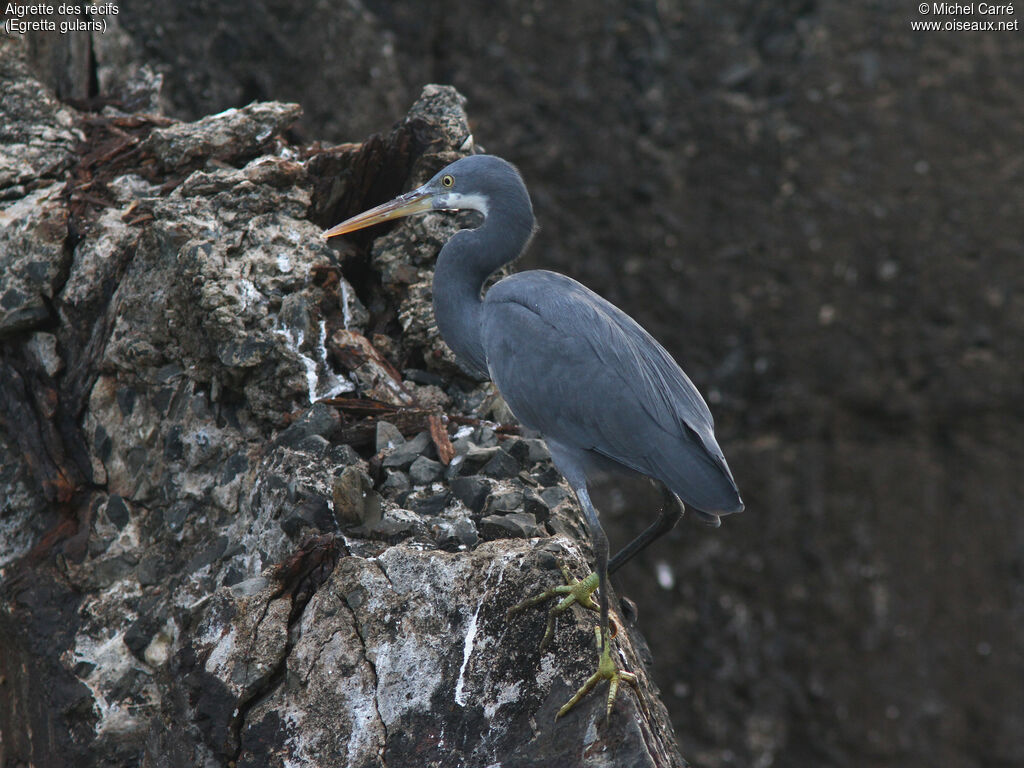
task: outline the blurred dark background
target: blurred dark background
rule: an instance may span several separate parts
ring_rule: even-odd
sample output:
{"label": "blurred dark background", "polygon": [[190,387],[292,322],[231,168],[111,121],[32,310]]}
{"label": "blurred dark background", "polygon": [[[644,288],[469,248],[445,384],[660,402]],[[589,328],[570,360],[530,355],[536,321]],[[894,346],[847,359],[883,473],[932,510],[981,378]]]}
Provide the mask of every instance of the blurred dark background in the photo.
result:
{"label": "blurred dark background", "polygon": [[[258,99],[299,100],[306,111],[294,139],[345,143],[390,129],[428,82],[453,84],[466,95],[477,142],[519,165],[531,189],[541,229],[525,262],[570,273],[627,310],[666,344],[705,394],[748,508],[715,532],[685,522],[619,575],[618,590],[636,601],[658,681],[685,754],[696,766],[1024,766],[1024,418],[1024,39],[1021,32],[927,32],[910,30],[919,3],[726,0],[567,3],[539,0],[460,4],[364,0],[352,3],[209,0],[157,4],[122,0],[107,33],[61,45],[36,42],[35,60],[66,99],[118,95],[128,107],[149,108],[146,84],[162,77],[161,107],[174,117],[193,118]],[[655,497],[615,487],[603,495],[610,536],[619,546],[652,517]],[[88,61],[87,76],[68,79],[68,56]]]}

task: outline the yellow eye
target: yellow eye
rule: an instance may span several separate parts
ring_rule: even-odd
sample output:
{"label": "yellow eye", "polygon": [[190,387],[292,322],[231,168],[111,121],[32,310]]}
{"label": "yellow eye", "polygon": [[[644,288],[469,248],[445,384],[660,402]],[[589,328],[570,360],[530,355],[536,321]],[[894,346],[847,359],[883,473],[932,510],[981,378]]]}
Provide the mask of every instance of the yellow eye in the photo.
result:
{"label": "yellow eye", "polygon": [[449,188],[453,186],[455,181],[453,175],[446,175],[442,177],[441,182],[444,187]]}

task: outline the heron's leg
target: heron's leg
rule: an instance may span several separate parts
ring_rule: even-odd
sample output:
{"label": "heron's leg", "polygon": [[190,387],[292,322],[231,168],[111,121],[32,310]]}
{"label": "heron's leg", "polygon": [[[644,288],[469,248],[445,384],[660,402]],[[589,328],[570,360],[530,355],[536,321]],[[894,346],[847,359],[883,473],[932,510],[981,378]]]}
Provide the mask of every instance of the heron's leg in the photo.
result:
{"label": "heron's leg", "polygon": [[608,575],[608,563],[609,547],[607,537],[600,523],[597,512],[592,503],[585,484],[574,489],[583,509],[587,522],[595,555],[595,569],[598,579],[601,636],[600,650],[604,652],[610,636],[608,631],[609,625],[609,607],[607,583]]}
{"label": "heron's leg", "polygon": [[673,528],[683,513],[683,506],[676,496],[662,483],[663,506],[656,521],[618,552],[610,561],[608,567],[608,574],[614,573],[643,549]]}
{"label": "heron's leg", "polygon": [[[609,679],[609,690],[606,713],[610,714],[621,680],[636,687],[636,677],[631,673],[619,670],[611,656],[612,651],[607,584],[609,564],[608,557],[608,542],[584,483],[572,483],[586,518],[595,554],[595,571],[582,581],[573,581],[564,565],[559,565],[568,584],[554,587],[511,608],[509,615],[553,597],[564,595],[563,599],[549,611],[547,630],[541,644],[542,650],[552,636],[556,616],[567,609],[575,602],[592,609],[597,608],[600,612],[600,621],[595,631],[599,649],[599,660],[597,670],[559,711],[556,718],[565,714],[602,680]],[[594,590],[599,590],[597,606],[592,597]]]}
{"label": "heron's leg", "polygon": [[[595,554],[595,570],[583,580],[574,580],[563,563],[558,563],[566,583],[553,587],[514,606],[507,612],[511,615],[554,597],[564,596],[549,612],[546,630],[540,646],[542,651],[552,638],[556,618],[575,602],[589,609],[598,610],[601,616],[600,625],[606,632],[602,637],[607,636],[609,610],[607,596],[608,542],[584,483],[575,490],[585,514]],[[592,594],[599,589],[598,602],[594,602]]]}

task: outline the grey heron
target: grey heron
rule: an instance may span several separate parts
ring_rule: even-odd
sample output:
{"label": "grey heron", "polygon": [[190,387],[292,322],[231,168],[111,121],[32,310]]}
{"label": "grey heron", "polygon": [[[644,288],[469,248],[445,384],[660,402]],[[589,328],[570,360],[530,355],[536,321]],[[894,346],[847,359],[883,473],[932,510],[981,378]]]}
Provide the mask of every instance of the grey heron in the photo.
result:
{"label": "grey heron", "polygon": [[[521,255],[534,233],[535,220],[528,191],[516,167],[496,156],[474,155],[452,162],[422,186],[324,231],[325,239],[400,217],[431,211],[474,210],[483,215],[481,225],[452,235],[439,254],[433,279],[433,308],[441,336],[467,368],[491,379],[520,422],[542,434],[555,465],[573,488],[586,518],[595,556],[595,570],[585,579],[574,583],[563,568],[567,582],[513,607],[514,612],[551,597],[565,595],[551,611],[542,647],[551,637],[555,615],[575,602],[600,610],[598,670],[557,714],[563,715],[602,678],[610,681],[606,713],[610,714],[620,680],[636,685],[635,676],[619,670],[611,658],[607,578],[639,551],[673,527],[687,506],[706,524],[720,525],[720,517],[744,509],[737,486],[715,437],[712,415],[696,387],[664,348],[632,318],[582,284],[562,274],[538,269],[506,276],[483,293],[484,282],[497,270]],[[666,501],[655,522],[609,561],[608,541],[587,488],[595,475],[612,468],[651,477],[661,485]],[[591,598],[598,590],[598,606]]]}

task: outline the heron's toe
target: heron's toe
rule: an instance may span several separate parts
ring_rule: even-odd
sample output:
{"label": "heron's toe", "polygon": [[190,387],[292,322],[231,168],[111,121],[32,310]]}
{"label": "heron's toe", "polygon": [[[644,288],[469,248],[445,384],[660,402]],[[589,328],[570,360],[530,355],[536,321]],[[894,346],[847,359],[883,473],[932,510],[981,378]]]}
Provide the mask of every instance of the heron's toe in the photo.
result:
{"label": "heron's toe", "polygon": [[618,668],[611,656],[611,641],[602,644],[602,634],[601,629],[598,625],[594,630],[599,650],[598,668],[587,680],[576,693],[556,714],[556,719],[566,714],[588,693],[602,680],[609,680],[609,688],[606,707],[606,717],[610,717],[620,684],[624,682],[636,689],[638,684],[638,678],[632,673]]}

